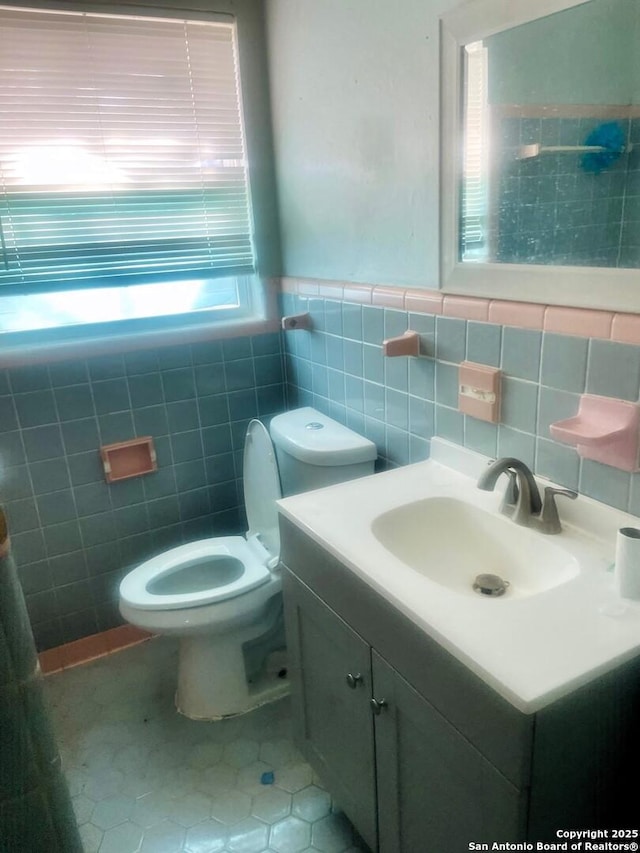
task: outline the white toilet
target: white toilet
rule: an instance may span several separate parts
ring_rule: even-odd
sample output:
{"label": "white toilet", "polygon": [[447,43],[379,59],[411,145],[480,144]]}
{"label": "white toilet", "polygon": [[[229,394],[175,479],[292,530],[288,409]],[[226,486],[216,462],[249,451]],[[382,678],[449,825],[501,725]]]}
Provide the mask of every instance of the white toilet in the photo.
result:
{"label": "white toilet", "polygon": [[180,638],[179,672],[176,704],[179,711],[192,719],[214,719],[239,714],[279,697],[289,688],[282,672],[284,638],[279,561],[277,498],[371,474],[377,453],[375,444],[308,406],[278,415],[271,420],[271,438],[261,421],[252,420],[246,432],[243,463],[244,497],[249,529],[245,537],[235,536],[206,539],[180,546],[149,559],[128,573],[120,584],[120,612],[129,623],[157,634],[173,634]]}

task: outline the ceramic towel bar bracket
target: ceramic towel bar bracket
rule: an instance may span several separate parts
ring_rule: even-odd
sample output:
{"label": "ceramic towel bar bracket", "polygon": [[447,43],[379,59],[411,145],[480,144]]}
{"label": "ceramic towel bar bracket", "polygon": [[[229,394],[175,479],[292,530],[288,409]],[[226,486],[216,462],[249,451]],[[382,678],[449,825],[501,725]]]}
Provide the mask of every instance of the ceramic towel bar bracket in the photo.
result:
{"label": "ceramic towel bar bracket", "polygon": [[[544,146],[538,143],[521,145],[518,149],[517,159],[527,159],[534,158],[546,153],[601,153],[611,151],[606,146],[598,145],[562,145]],[[620,153],[630,153],[634,147],[631,143],[620,148]]]}
{"label": "ceramic towel bar bracket", "polygon": [[281,323],[282,329],[286,331],[295,330],[312,330],[312,325],[310,313],[306,312],[295,315],[290,315],[282,317]]}
{"label": "ceramic towel bar bracket", "polygon": [[622,400],[585,394],[581,396],[577,415],[557,422],[550,425],[550,433],[555,440],[575,447],[581,457],[630,472],[639,470],[638,462],[639,440],[640,408],[637,404]]}
{"label": "ceramic towel bar bracket", "polygon": [[408,330],[402,335],[384,340],[382,345],[383,351],[383,355],[387,357],[412,356],[416,357],[420,355],[420,337],[416,331]]}

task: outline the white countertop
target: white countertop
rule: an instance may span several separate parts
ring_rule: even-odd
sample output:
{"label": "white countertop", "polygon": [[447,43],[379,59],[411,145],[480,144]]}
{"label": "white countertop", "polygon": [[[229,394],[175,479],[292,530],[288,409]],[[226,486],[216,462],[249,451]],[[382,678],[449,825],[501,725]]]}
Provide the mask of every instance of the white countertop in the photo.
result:
{"label": "white countertop", "polygon": [[281,512],[517,708],[531,714],[640,653],[640,603],[619,598],[614,589],[612,566],[615,552],[616,531],[622,526],[640,526],[640,519],[582,496],[575,501],[558,500],[563,532],[552,536],[534,533],[573,554],[581,565],[576,578],[532,596],[520,598],[462,595],[418,573],[381,545],[370,529],[374,518],[395,507],[430,497],[455,497],[496,514],[507,478],[501,477],[494,492],[483,492],[476,487],[477,478],[489,459],[434,438],[431,460],[284,499],[278,503]]}

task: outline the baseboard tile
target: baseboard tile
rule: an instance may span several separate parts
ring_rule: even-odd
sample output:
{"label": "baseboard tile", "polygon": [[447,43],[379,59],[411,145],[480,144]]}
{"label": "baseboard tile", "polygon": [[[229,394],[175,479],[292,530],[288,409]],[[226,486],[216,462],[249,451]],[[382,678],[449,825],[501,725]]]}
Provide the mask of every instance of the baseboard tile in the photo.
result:
{"label": "baseboard tile", "polygon": [[130,625],[122,625],[42,652],[38,656],[42,673],[46,675],[83,664],[126,648],[146,641],[155,635]]}

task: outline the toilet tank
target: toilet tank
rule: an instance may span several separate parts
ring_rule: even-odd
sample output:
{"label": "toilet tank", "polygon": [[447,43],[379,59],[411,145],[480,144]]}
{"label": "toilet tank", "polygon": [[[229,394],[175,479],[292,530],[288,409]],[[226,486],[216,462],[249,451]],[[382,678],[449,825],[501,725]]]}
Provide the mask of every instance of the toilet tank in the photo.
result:
{"label": "toilet tank", "polygon": [[271,420],[270,433],[276,452],[283,495],[288,496],[368,475],[373,473],[377,450],[374,443],[345,426],[310,407],[304,407],[286,412],[276,416]]}

